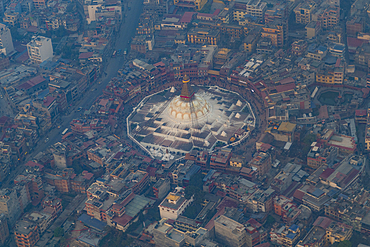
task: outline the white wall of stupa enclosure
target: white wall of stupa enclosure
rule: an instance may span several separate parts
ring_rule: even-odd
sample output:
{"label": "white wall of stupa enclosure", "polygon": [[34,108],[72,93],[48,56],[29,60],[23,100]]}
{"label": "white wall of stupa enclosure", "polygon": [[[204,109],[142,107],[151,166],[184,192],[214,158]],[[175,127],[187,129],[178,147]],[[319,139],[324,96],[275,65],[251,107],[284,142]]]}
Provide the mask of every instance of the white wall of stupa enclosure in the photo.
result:
{"label": "white wall of stupa enclosure", "polygon": [[[209,106],[205,114],[198,114],[200,117],[193,120],[177,118],[176,117],[184,114],[175,114],[171,115],[174,106],[170,103],[175,101],[179,94],[173,87],[148,96],[144,98],[126,119],[128,137],[135,142],[153,158],[168,160],[182,156],[194,148],[212,151],[217,143],[223,143],[225,146],[236,145],[249,135],[249,131],[246,130],[246,126],[255,127],[256,118],[249,103],[242,98],[238,93],[214,86],[209,87],[198,87],[195,96],[201,98],[200,102],[206,101]],[[230,139],[238,129],[245,129],[243,136],[236,142],[228,144]],[[180,107],[178,110],[185,109]]]}

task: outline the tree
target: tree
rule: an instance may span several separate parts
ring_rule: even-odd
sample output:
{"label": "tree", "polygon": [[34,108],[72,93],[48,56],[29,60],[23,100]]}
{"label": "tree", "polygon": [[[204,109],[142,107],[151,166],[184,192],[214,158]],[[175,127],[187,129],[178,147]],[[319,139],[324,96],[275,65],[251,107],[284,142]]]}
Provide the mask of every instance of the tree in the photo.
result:
{"label": "tree", "polygon": [[190,178],[189,182],[189,186],[193,186],[197,187],[202,190],[203,188],[202,189],[204,175],[202,173],[198,173],[194,175]]}
{"label": "tree", "polygon": [[99,246],[104,247],[116,247],[127,246],[131,244],[132,242],[132,238],[127,237],[127,233],[120,231],[111,227],[110,226],[107,230],[107,234],[104,238],[99,241]]}
{"label": "tree", "polygon": [[77,175],[81,173],[82,173],[83,169],[80,163],[80,159],[76,160],[75,159],[72,163],[72,167],[74,170],[74,171]]}
{"label": "tree", "polygon": [[276,221],[274,217],[270,215],[269,215],[266,220],[265,224],[264,225],[265,228],[268,228],[272,226]]}
{"label": "tree", "polygon": [[54,237],[58,238],[56,237],[61,237],[64,235],[64,231],[63,228],[59,227],[57,227],[54,231]]}
{"label": "tree", "polygon": [[190,185],[186,187],[185,190],[185,197],[186,199],[190,199],[191,197],[191,196],[195,195],[195,194],[199,189],[198,187],[191,185]]}
{"label": "tree", "polygon": [[352,245],[350,241],[349,240],[345,240],[340,242],[339,241],[338,247],[352,247]]}

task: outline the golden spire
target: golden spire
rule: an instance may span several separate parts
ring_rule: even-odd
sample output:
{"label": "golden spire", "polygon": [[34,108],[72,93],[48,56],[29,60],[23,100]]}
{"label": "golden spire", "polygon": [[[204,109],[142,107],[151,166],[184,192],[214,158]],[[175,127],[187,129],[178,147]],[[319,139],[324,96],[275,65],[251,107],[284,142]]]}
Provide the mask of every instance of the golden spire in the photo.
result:
{"label": "golden spire", "polygon": [[183,78],[183,83],[188,83],[190,80],[189,76],[186,74],[185,74]]}
{"label": "golden spire", "polygon": [[188,82],[190,82],[190,80],[189,76],[185,74],[183,78],[183,85],[182,90],[180,96],[183,99],[181,100],[190,101],[194,94],[194,92],[191,87],[192,86],[188,85]]}

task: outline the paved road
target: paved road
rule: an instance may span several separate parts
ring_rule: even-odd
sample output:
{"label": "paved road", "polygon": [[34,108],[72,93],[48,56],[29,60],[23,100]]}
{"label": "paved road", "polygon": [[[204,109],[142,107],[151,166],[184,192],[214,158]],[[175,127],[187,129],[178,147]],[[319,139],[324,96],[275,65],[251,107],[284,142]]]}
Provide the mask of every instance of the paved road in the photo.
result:
{"label": "paved road", "polygon": [[[89,108],[98,96],[102,94],[102,91],[111,79],[116,76],[119,69],[121,68],[125,61],[125,57],[120,57],[112,58],[108,55],[106,68],[104,72],[108,74],[97,80],[95,85],[92,86],[84,95],[83,99],[76,103],[73,107],[72,113],[66,116],[62,116],[60,121],[55,125],[61,126],[59,129],[55,127],[49,131],[49,134],[40,139],[37,146],[28,157],[26,161],[32,160],[33,157],[40,152],[46,150],[48,146],[61,140],[61,132],[66,128],[70,128],[70,122],[74,119],[79,118],[81,112],[76,111],[77,107]],[[134,36],[140,15],[142,12],[143,1],[129,0],[128,3],[132,10],[127,11],[127,4],[124,4],[125,8],[125,12],[124,13],[125,17],[115,40],[114,49],[124,51],[124,49],[129,49],[129,43]],[[23,171],[23,165],[18,165],[12,172],[8,180],[3,183],[3,187],[9,186],[16,176]],[[45,142],[46,138],[50,138],[46,144]]]}
{"label": "paved road", "polygon": [[5,91],[1,86],[0,93],[0,116],[7,116],[12,118],[13,116],[14,118],[13,108],[12,110],[11,104],[6,95]]}
{"label": "paved road", "polygon": [[[105,77],[98,79],[96,83],[90,90],[85,93],[83,99],[76,104],[72,113],[67,116],[62,117],[59,124],[61,127],[60,129],[56,128],[51,130],[47,137],[42,138],[39,145],[35,149],[33,153],[36,154],[41,151],[44,150],[51,144],[61,140],[61,132],[66,128],[70,128],[70,122],[74,119],[79,118],[81,112],[77,112],[76,109],[79,107],[87,108],[90,107],[97,97],[102,94],[102,91],[111,79],[117,75],[117,71],[121,68],[124,62],[125,58],[123,57],[119,57],[113,58],[107,57],[107,66],[105,72],[108,74]],[[129,42],[135,34],[137,24],[133,26],[133,23],[138,23],[139,17],[141,13],[142,7],[142,1],[137,1],[135,0],[130,3],[131,9],[130,11],[126,12],[126,20],[121,26],[120,31],[117,35],[115,45],[115,50],[121,49],[122,51],[129,48]],[[44,143],[44,140],[48,137],[49,139],[48,143]],[[101,84],[97,83],[101,80]]]}
{"label": "paved road", "polygon": [[54,234],[54,230],[59,227],[63,227],[62,226],[69,216],[72,215],[73,211],[78,207],[85,202],[86,198],[86,194],[79,194],[70,202],[66,208],[59,216],[43,235],[38,242],[37,241],[36,247],[43,247],[47,245],[47,244],[52,238]]}

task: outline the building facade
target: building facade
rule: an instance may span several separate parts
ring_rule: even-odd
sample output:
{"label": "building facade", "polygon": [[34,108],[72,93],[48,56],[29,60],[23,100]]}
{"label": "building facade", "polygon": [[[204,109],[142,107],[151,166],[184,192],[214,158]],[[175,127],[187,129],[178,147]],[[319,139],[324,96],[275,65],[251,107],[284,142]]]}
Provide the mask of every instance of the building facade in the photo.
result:
{"label": "building facade", "polygon": [[11,34],[10,29],[3,24],[0,24],[0,53],[5,54],[3,55],[8,55],[14,51],[14,47],[13,45],[12,38]]}
{"label": "building facade", "polygon": [[27,44],[27,48],[29,57],[34,63],[41,63],[53,57],[53,50],[52,43],[51,39],[46,37],[40,36],[33,36],[31,41]]}

